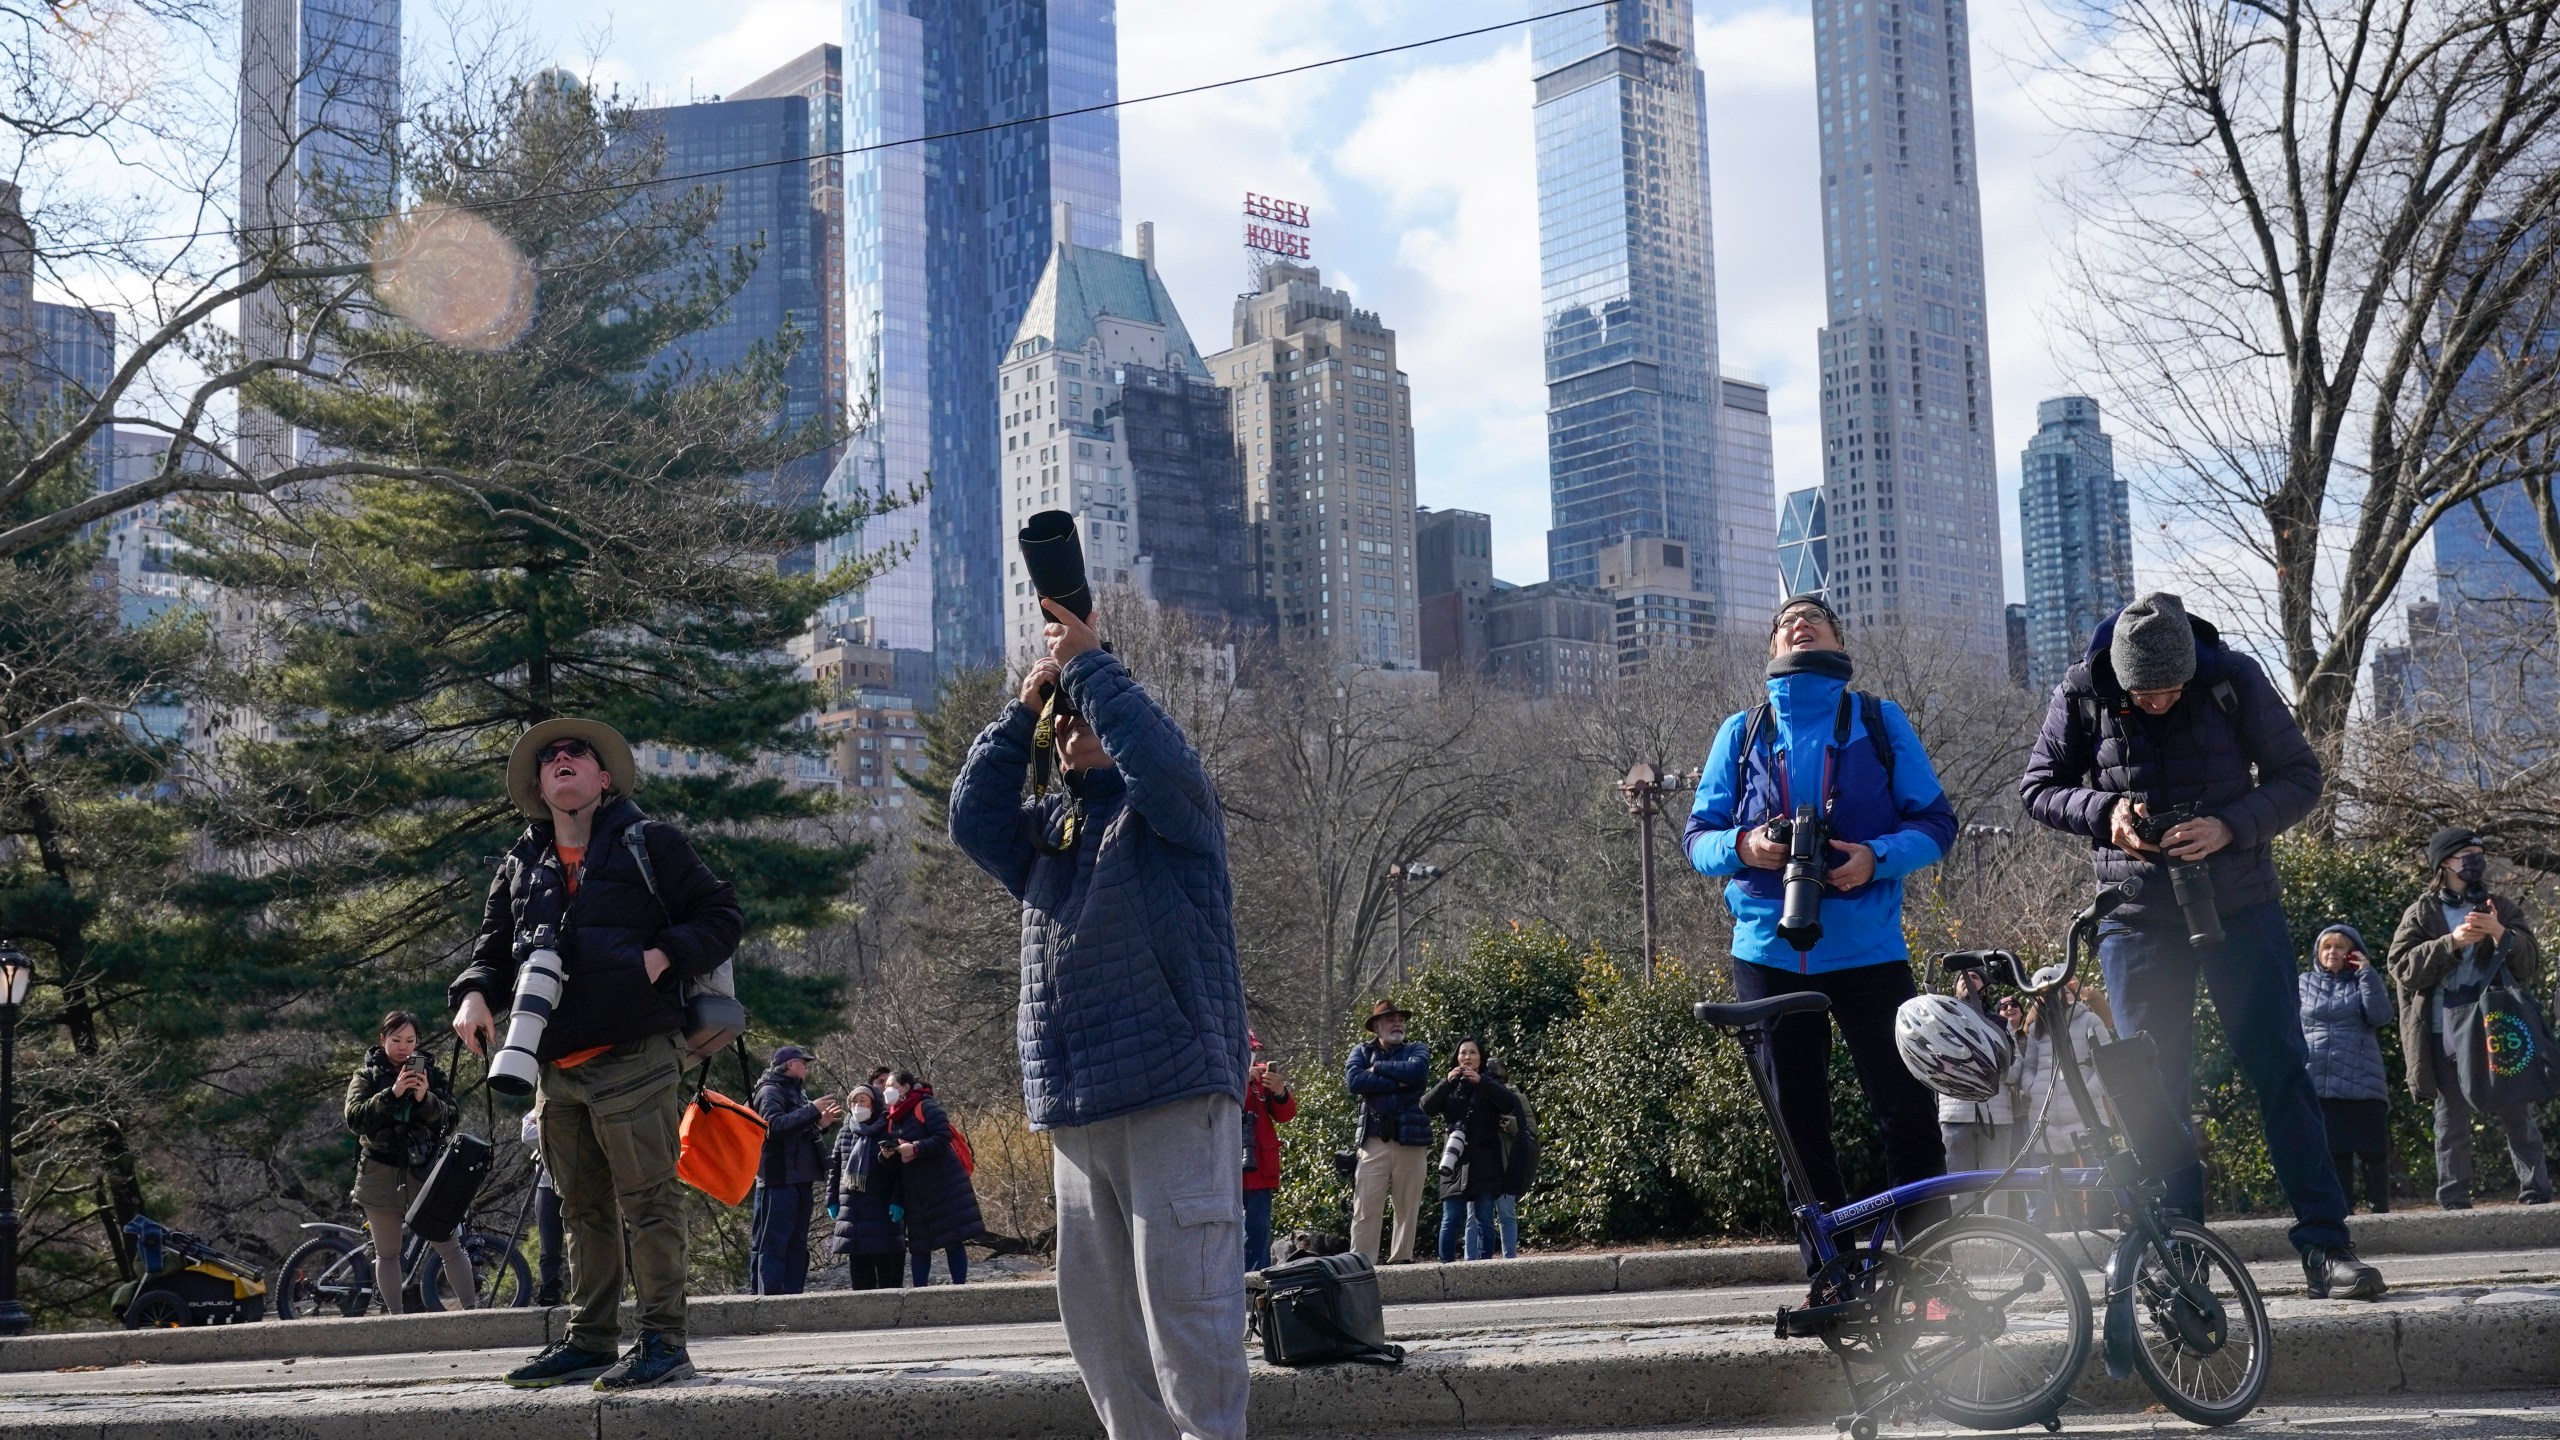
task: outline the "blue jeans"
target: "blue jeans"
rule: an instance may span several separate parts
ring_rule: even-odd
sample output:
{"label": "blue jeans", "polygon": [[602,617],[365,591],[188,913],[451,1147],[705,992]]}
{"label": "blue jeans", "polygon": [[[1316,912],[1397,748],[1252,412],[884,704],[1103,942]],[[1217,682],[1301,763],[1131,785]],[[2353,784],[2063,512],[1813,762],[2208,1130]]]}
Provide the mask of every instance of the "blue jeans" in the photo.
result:
{"label": "blue jeans", "polygon": [[[966,1283],[968,1264],[966,1248],[964,1243],[949,1246],[944,1252],[951,1285],[962,1285]],[[910,1271],[913,1288],[924,1288],[928,1285],[932,1267],[933,1251],[926,1250],[910,1252]]]}
{"label": "blue jeans", "polygon": [[1439,1239],[1439,1259],[1445,1264],[1463,1258],[1470,1260],[1484,1259],[1490,1253],[1489,1238],[1495,1234],[1495,1196],[1443,1199]]}
{"label": "blue jeans", "polygon": [[1515,1258],[1517,1253],[1517,1195],[1503,1194],[1494,1198],[1491,1215],[1486,1218],[1480,1229],[1481,1249],[1483,1257]]}
{"label": "blue jeans", "polygon": [[1272,1241],[1272,1212],[1274,1191],[1267,1189],[1247,1189],[1242,1192],[1244,1223],[1244,1267],[1247,1273],[1259,1272],[1269,1266]]}
{"label": "blue jeans", "polygon": [[812,1186],[806,1182],[793,1185],[772,1185],[759,1181],[754,1189],[751,1238],[752,1254],[751,1293],[765,1295],[793,1295],[805,1291],[809,1264],[808,1234],[812,1205]]}
{"label": "blue jeans", "polygon": [[[2182,1121],[2191,1117],[2194,1004],[2199,976],[2207,988],[2234,1054],[2257,1101],[2272,1163],[2297,1219],[2289,1234],[2296,1247],[2348,1245],[2347,1201],[2329,1157],[2325,1122],[2308,1070],[2289,930],[2280,904],[2269,902],[2221,914],[2225,943],[2204,950],[2188,945],[2182,920],[2172,912],[2158,926],[2103,926],[2099,938],[2100,964],[2123,1036],[2147,1030],[2158,1048],[2163,1079]],[[2170,1205],[2201,1221],[2204,1213],[2203,1167],[2198,1161],[2168,1177]]]}

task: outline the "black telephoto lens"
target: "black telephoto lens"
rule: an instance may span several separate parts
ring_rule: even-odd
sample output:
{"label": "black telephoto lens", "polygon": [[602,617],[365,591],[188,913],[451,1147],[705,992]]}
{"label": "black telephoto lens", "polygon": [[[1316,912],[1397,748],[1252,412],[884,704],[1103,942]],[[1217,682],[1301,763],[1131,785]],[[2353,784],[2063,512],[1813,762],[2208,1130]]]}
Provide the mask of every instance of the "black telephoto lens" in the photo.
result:
{"label": "black telephoto lens", "polygon": [[1776,930],[1777,937],[1800,952],[1809,952],[1821,939],[1820,905],[1827,878],[1826,855],[1828,838],[1822,814],[1812,806],[1799,807],[1789,827],[1789,855],[1783,871],[1782,910]]}
{"label": "black telephoto lens", "polygon": [[1074,516],[1060,509],[1034,513],[1018,532],[1018,545],[1025,570],[1036,595],[1051,601],[1083,620],[1091,620],[1094,599],[1087,581],[1085,561]]}

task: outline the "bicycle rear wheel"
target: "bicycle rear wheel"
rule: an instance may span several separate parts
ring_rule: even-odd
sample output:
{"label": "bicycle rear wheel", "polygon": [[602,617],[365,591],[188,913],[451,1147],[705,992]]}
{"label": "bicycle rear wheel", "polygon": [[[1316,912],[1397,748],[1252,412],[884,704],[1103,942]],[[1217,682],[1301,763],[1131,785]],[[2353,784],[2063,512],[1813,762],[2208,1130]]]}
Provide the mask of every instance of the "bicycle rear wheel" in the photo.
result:
{"label": "bicycle rear wheel", "polygon": [[278,1272],[274,1293],[277,1318],[287,1320],[332,1313],[352,1317],[364,1314],[373,1297],[369,1257],[347,1241],[326,1234],[313,1237],[292,1252]]}
{"label": "bicycle rear wheel", "polygon": [[1893,1357],[1906,1388],[1945,1420],[1974,1429],[2006,1429],[2039,1422],[2057,1413],[2091,1353],[2094,1330],[2090,1302],[2076,1265],[2042,1233],[2014,1219],[1976,1214],[1948,1220],[1925,1231],[1901,1252],[1901,1267],[1889,1293],[1886,1324],[1902,1332]]}
{"label": "bicycle rear wheel", "polygon": [[2145,1382],[2169,1409],[2190,1422],[2211,1426],[2233,1424],[2255,1409],[2271,1372],[2272,1334],[2267,1308],[2237,1253],[2204,1226],[2182,1218],[2171,1222],[2164,1245],[2144,1246],[2134,1279],[2136,1341],[2131,1358]]}

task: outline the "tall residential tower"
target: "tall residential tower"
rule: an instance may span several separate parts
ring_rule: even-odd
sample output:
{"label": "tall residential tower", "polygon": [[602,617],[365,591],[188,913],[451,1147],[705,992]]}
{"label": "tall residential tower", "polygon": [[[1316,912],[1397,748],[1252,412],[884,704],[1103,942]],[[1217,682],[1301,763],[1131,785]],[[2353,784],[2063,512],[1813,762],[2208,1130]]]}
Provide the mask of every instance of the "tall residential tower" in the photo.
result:
{"label": "tall residential tower", "polygon": [[2027,685],[2040,692],[2054,686],[2080,657],[2097,625],[2134,598],[2127,485],[2116,473],[2111,439],[2102,431],[2097,401],[2070,395],[2043,401],[2038,408],[2039,430],[2024,450],[2019,504],[2026,591]]}
{"label": "tall residential tower", "polygon": [[[1773,544],[1774,496],[1766,473],[1719,462],[1719,413],[1727,397],[1719,381],[1703,79],[1694,56],[1691,0],[1620,0],[1612,5],[1541,22],[1532,34],[1552,521],[1548,539],[1550,578],[1563,585],[1596,585],[1601,550],[1632,537],[1682,541],[1694,589],[1713,596],[1727,615],[1765,609],[1776,577],[1765,562],[1728,574],[1723,560],[1737,551],[1765,556]],[[1734,527],[1751,529],[1747,543],[1735,543]]]}
{"label": "tall residential tower", "polygon": [[[870,420],[828,483],[831,495],[903,495],[930,482],[929,496],[866,527],[862,546],[905,545],[906,557],[847,607],[873,618],[878,644],[932,650],[943,667],[994,662],[1002,653],[1008,552],[999,432],[985,418],[1001,412],[997,375],[1056,242],[1117,251],[1121,237],[1116,111],[1019,124],[1026,117],[1089,109],[1117,99],[1115,0],[850,0],[847,13],[845,144],[853,149],[846,178],[851,390]],[[1052,216],[1063,201],[1073,215],[1073,235],[1052,235]]]}
{"label": "tall residential tower", "polygon": [[1209,358],[1210,375],[1227,390],[1247,501],[1257,537],[1260,593],[1270,601],[1282,638],[1317,645],[1343,660],[1390,670],[1422,666],[1415,572],[1415,481],[1409,383],[1397,360],[1397,335],[1373,312],[1356,308],[1346,291],[1325,286],[1316,267],[1282,261],[1263,268],[1258,289],[1235,299],[1231,347]]}
{"label": "tall residential tower", "polygon": [[2003,593],[1966,0],[1814,0],[1829,322],[1820,333],[1829,599],[1853,625],[1905,625],[1947,634],[1993,669],[2005,668]]}

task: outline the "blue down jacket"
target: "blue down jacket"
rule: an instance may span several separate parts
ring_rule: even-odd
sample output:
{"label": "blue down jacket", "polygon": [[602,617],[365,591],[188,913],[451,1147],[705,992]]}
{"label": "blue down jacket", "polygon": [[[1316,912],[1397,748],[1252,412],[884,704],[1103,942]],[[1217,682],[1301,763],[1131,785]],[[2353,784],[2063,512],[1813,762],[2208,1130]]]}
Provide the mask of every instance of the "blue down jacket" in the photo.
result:
{"label": "blue down jacket", "polygon": [[[1902,924],[1902,879],[1940,860],[1956,836],[1958,820],[1910,723],[1899,706],[1885,700],[1878,708],[1894,762],[1889,780],[1860,707],[1852,706],[1848,741],[1833,749],[1844,682],[1818,673],[1796,673],[1768,680],[1772,719],[1749,757],[1741,753],[1751,711],[1727,717],[1709,751],[1684,837],[1684,849],[1700,873],[1726,878],[1725,900],[1734,919],[1733,954],[1740,960],[1802,972],[1826,972],[1907,960]],[[1852,890],[1827,894],[1821,908],[1823,935],[1810,952],[1798,952],[1775,936],[1783,899],[1781,875],[1745,867],[1737,850],[1741,832],[1788,811],[1788,802],[1821,805],[1827,755],[1834,774],[1831,826],[1836,840],[1867,844],[1876,856],[1873,879]],[[1833,850],[1828,858],[1835,867],[1846,857]]]}
{"label": "blue down jacket", "polygon": [[2316,965],[2298,977],[2301,1024],[2309,1050],[2308,1069],[2316,1091],[2324,1099],[2388,1099],[2389,1089],[2378,1034],[2380,1027],[2393,1023],[2396,1013],[2381,974],[2372,966],[2344,974],[2332,974]]}
{"label": "blue down jacket", "polygon": [[[2126,794],[2144,795],[2154,807],[2188,803],[2230,825],[2234,840],[2207,860],[2218,910],[2227,913],[2281,899],[2271,842],[2310,813],[2322,792],[2323,770],[2286,705],[2255,660],[2226,646],[2211,623],[2191,617],[2199,668],[2174,706],[2160,718],[2140,713],[2113,674],[2110,652],[2115,616],[2097,626],[2085,658],[2057,686],[2021,783],[2021,797],[2037,822],[2088,838],[2097,884],[2142,876],[2142,894],[2113,913],[2120,924],[2175,923],[2180,912],[2164,864],[2119,850],[2109,841],[2111,809]],[[2227,685],[2228,711],[2213,692]]]}
{"label": "blue down jacket", "polygon": [[890,1213],[898,1198],[890,1189],[897,1169],[894,1161],[883,1163],[880,1153],[887,1142],[889,1118],[883,1113],[866,1122],[845,1121],[833,1154],[826,1201],[834,1216],[830,1253],[841,1257],[895,1254],[906,1249],[902,1222]]}
{"label": "blue down jacket", "polygon": [[1061,832],[1062,793],[1029,800],[1024,793],[1037,714],[1017,700],[977,738],[951,793],[950,832],[954,843],[1023,903],[1017,1038],[1028,1117],[1033,1130],[1087,1124],[1201,1095],[1242,1097],[1248,1060],[1244,987],[1235,939],[1222,807],[1210,778],[1190,742],[1114,656],[1098,650],[1080,655],[1063,670],[1063,686],[1115,766],[1073,777],[1085,816],[1074,851],[1060,856],[1043,847]]}

